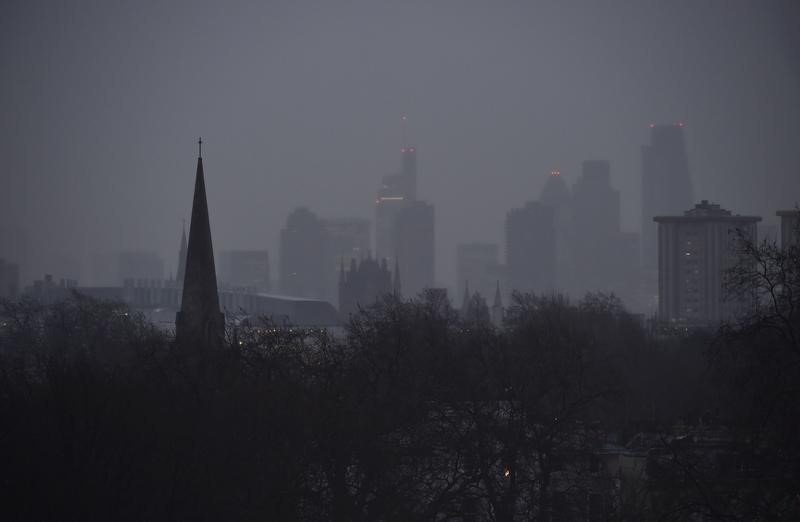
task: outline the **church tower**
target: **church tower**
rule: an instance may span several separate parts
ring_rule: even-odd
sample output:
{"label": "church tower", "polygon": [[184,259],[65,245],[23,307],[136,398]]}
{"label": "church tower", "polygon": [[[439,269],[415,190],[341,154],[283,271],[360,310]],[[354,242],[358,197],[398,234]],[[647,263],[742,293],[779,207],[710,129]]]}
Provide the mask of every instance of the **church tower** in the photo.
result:
{"label": "church tower", "polygon": [[[197,164],[194,194],[185,267],[181,308],[176,317],[176,341],[200,349],[218,348],[222,346],[224,335],[224,316],[220,311],[207,203],[201,149]],[[202,141],[197,141],[201,148]]]}

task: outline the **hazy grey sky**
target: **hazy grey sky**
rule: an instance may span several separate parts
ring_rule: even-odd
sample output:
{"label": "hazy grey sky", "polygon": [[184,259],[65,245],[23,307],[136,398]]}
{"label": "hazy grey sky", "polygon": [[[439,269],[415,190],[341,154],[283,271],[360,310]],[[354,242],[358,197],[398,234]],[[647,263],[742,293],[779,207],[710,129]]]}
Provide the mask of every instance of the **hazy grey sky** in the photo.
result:
{"label": "hazy grey sky", "polygon": [[410,140],[418,146],[420,195],[437,205],[437,279],[453,284],[455,243],[471,240],[500,241],[506,210],[537,197],[547,172],[558,167],[570,185],[576,180],[581,159],[611,159],[613,183],[622,191],[624,228],[638,230],[640,147],[648,138],[648,123],[685,121],[696,197],[711,199],[736,212],[774,216],[774,210],[800,201],[800,2],[733,1],[500,2],[434,1],[94,2],[5,1],[0,8],[0,256],[20,261],[25,279],[50,271],[59,276],[58,264],[71,257],[85,271],[92,253],[136,248],[158,250],[174,272],[182,219],[190,215],[197,136],[201,134],[215,248],[268,248],[275,269],[278,235],[289,211],[301,203],[323,216],[374,216],[374,198],[380,176],[400,169],[400,115],[408,114]]}

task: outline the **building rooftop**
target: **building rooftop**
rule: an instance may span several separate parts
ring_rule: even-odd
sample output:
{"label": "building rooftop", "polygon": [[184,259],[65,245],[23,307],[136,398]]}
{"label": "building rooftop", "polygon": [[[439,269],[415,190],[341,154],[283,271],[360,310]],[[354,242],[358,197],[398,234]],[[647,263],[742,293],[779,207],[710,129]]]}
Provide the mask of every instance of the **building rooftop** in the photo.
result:
{"label": "building rooftop", "polygon": [[678,215],[674,216],[657,216],[653,217],[653,221],[658,222],[678,222],[701,221],[726,221],[749,222],[757,222],[763,219],[759,216],[751,216],[735,215],[730,211],[723,208],[718,204],[712,203],[707,200],[701,200],[701,202],[695,205],[694,208],[685,211],[682,216]]}

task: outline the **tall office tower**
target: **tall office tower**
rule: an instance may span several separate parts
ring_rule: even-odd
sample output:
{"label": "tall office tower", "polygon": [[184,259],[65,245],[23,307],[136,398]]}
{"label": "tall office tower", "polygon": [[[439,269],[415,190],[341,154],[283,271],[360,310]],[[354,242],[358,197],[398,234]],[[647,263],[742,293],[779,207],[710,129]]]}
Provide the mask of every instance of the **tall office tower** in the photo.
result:
{"label": "tall office tower", "polygon": [[404,189],[404,194],[408,200],[415,201],[417,197],[417,166],[416,147],[412,146],[404,146],[401,150],[401,177],[403,181]]}
{"label": "tall office tower", "polygon": [[280,291],[286,295],[319,299],[325,295],[325,254],[326,232],[323,222],[314,213],[302,207],[294,210],[288,217],[286,227],[281,231],[280,244]]}
{"label": "tall office tower", "polygon": [[[499,248],[497,244],[491,243],[468,243],[457,245],[457,276],[459,285],[469,284],[473,291],[487,299],[494,295],[497,279],[496,275],[499,262]],[[462,301],[466,296],[462,294]]]}
{"label": "tall office tower", "polygon": [[781,239],[780,246],[785,249],[800,244],[800,210],[795,209],[793,210],[784,210],[776,212],[776,214],[780,219],[780,235]]}
{"label": "tall office tower", "polygon": [[395,258],[403,272],[403,291],[407,297],[413,297],[426,288],[433,287],[435,275],[435,238],[434,234],[435,216],[433,205],[422,201],[416,201],[401,209],[398,213],[395,224],[394,233]]}
{"label": "tall office tower", "polygon": [[377,194],[376,203],[375,233],[376,239],[375,244],[377,257],[392,260],[396,256],[395,231],[395,224],[401,210],[414,204],[417,197],[417,147],[403,145],[401,149],[401,172],[384,176]]}
{"label": "tall office tower", "polygon": [[127,280],[163,280],[164,276],[164,263],[157,253],[152,251],[125,251],[118,254],[117,284],[123,283]]}
{"label": "tall office tower", "polygon": [[684,135],[684,128],[682,123],[665,125],[650,125],[650,144],[642,147],[642,179],[641,183],[642,195],[642,226],[641,230],[642,262],[644,269],[652,272],[657,268],[658,236],[657,226],[653,220],[653,216],[675,215],[692,206],[694,200]]}
{"label": "tall office tower", "polygon": [[15,264],[0,258],[0,298],[11,299],[15,299],[19,294],[19,266]]}
{"label": "tall office tower", "polygon": [[359,307],[367,307],[373,304],[383,296],[393,292],[393,280],[385,259],[379,262],[369,256],[367,259],[361,259],[358,263],[353,257],[349,262],[350,269],[346,272],[344,260],[340,262],[338,297],[340,315],[345,321],[350,314],[357,312]]}
{"label": "tall office tower", "polygon": [[657,216],[653,218],[658,225],[659,247],[658,251],[659,319],[663,322],[669,322],[687,326],[713,326],[736,315],[748,303],[728,294],[724,287],[725,271],[739,260],[738,231],[753,241],[757,241],[757,224],[761,217],[735,215],[716,204],[704,200],[692,209],[675,216]]}
{"label": "tall office tower", "polygon": [[220,348],[224,340],[224,315],[220,310],[208,209],[201,153],[198,159],[187,252],[185,274],[182,293],[181,309],[176,315],[176,339],[179,343],[198,349]]}
{"label": "tall office tower", "polygon": [[220,252],[220,280],[225,286],[234,288],[243,289],[256,293],[270,291],[270,272],[268,250],[228,250]]}
{"label": "tall office tower", "polygon": [[403,185],[403,178],[398,173],[384,177],[376,199],[375,216],[375,239],[376,257],[381,258],[394,259],[396,251],[394,234],[396,221],[401,210],[409,205]]}
{"label": "tall office tower", "polygon": [[183,281],[185,276],[185,270],[187,251],[187,240],[186,235],[185,224],[184,222],[179,250],[177,270],[176,271],[176,281],[179,286],[183,285]]}
{"label": "tall office tower", "polygon": [[506,239],[506,259],[508,283],[510,289],[525,292],[547,293],[554,291],[556,266],[555,218],[553,208],[540,202],[527,202],[524,207],[513,209],[507,214],[505,227]]}
{"label": "tall office tower", "polygon": [[551,207],[554,211],[556,239],[556,287],[558,291],[570,293],[573,289],[574,275],[574,270],[570,248],[572,201],[572,196],[559,170],[551,171],[541,192],[539,201]]}
{"label": "tall office tower", "polygon": [[610,165],[608,161],[592,160],[583,162],[581,176],[573,187],[571,250],[573,255],[575,274],[575,285],[574,289],[580,298],[585,292],[606,291],[613,291],[612,281],[608,279],[613,272],[616,259],[615,242],[620,232],[620,199],[619,192],[613,189],[610,182]]}
{"label": "tall office tower", "polygon": [[338,281],[340,264],[343,261],[347,267],[352,259],[359,260],[370,255],[371,235],[371,224],[369,220],[360,218],[330,218],[323,221],[323,225],[326,231],[326,239],[324,259],[325,293],[322,298],[332,303],[336,303],[338,298]]}

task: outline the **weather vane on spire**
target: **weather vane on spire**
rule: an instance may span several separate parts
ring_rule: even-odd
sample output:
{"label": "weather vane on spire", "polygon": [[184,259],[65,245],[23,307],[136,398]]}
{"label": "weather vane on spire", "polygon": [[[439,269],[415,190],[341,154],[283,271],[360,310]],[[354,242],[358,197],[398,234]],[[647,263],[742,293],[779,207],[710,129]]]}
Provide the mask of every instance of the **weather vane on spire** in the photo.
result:
{"label": "weather vane on spire", "polygon": [[198,139],[199,152],[199,156],[198,157],[202,158],[202,139],[200,136]]}

